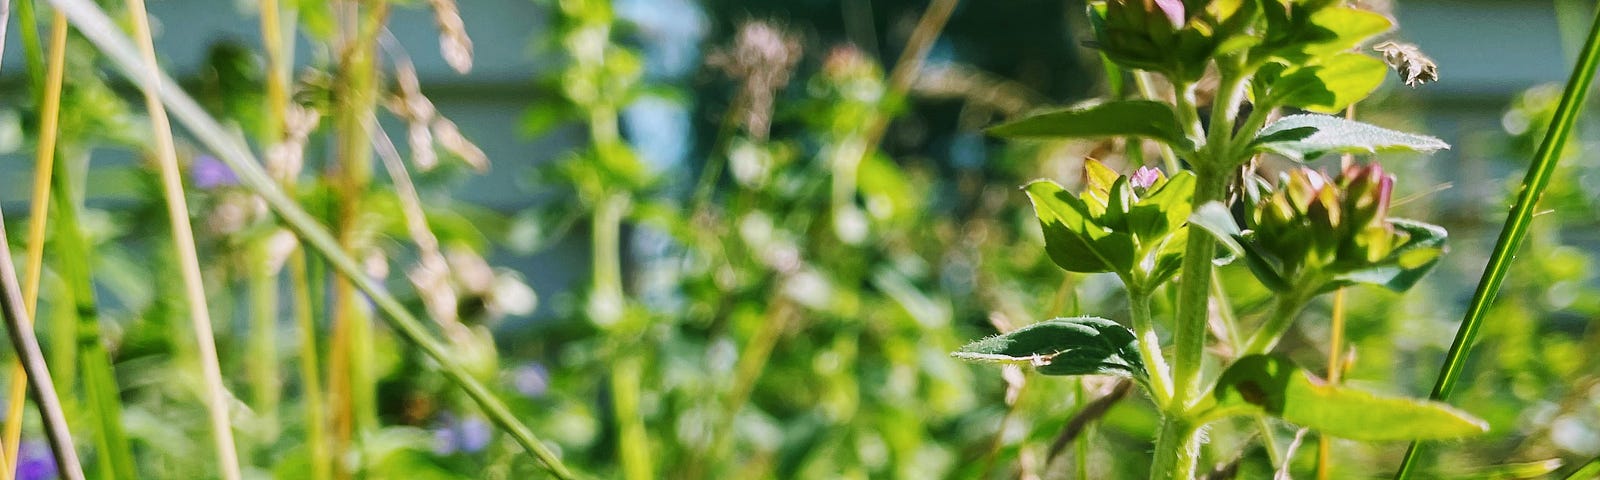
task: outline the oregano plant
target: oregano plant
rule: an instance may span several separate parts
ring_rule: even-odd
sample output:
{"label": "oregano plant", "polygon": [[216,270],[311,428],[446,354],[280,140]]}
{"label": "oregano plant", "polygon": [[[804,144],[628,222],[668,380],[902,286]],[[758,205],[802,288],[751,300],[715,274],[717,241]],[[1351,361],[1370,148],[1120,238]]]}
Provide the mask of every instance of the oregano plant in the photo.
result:
{"label": "oregano plant", "polygon": [[[1075,193],[1047,179],[1023,186],[1040,222],[1049,259],[1070,273],[1113,273],[1120,279],[1130,307],[1125,322],[1108,315],[1048,320],[971,343],[953,355],[966,360],[1022,364],[1044,375],[1119,375],[1137,380],[1162,415],[1151,466],[1151,478],[1194,478],[1206,426],[1223,418],[1267,415],[1326,435],[1367,442],[1455,438],[1486,432],[1487,422],[1441,403],[1391,396],[1321,380],[1276,348],[1303,309],[1317,297],[1345,286],[1370,285],[1404,292],[1429,271],[1445,251],[1446,231],[1438,226],[1390,216],[1395,179],[1375,163],[1347,160],[1335,176],[1303,164],[1329,154],[1374,155],[1392,152],[1433,152],[1449,146],[1433,137],[1395,131],[1335,115],[1370,95],[1386,78],[1390,67],[1367,44],[1395,27],[1390,17],[1332,0],[1107,0],[1090,2],[1088,12],[1095,37],[1088,43],[1117,68],[1163,79],[1172,89],[1137,99],[1115,99],[1042,113],[991,128],[990,133],[1001,137],[1076,139],[1126,138],[1157,142],[1177,157],[1165,163],[1183,170],[1165,172],[1142,165],[1126,176],[1092,159],[1086,160],[1081,192]],[[1211,349],[1209,307],[1225,289],[1212,289],[1214,266],[1241,262],[1272,296],[1264,322],[1248,330],[1229,324],[1237,348]],[[1167,290],[1175,300],[1170,319],[1153,318],[1151,303]],[[1264,154],[1302,163],[1275,174],[1256,166]]]}

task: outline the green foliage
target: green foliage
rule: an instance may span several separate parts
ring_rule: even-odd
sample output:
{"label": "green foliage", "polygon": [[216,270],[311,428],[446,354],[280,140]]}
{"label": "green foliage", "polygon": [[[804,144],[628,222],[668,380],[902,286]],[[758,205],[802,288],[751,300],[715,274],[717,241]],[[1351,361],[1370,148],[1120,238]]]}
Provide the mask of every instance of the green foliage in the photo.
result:
{"label": "green foliage", "polygon": [[1372,153],[1406,151],[1427,153],[1449,148],[1448,144],[1436,138],[1422,135],[1403,133],[1329,115],[1302,114],[1287,116],[1262,129],[1251,144],[1254,149],[1278,154],[1292,159],[1304,161],[1329,153]]}
{"label": "green foliage", "polygon": [[1125,327],[1106,319],[1095,317],[1076,317],[1051,319],[977,341],[967,345],[953,354],[957,358],[970,361],[1008,363],[1031,365],[1044,375],[1118,375],[1148,382],[1148,376],[1140,359],[1134,334]]}
{"label": "green foliage", "polygon": [[1085,107],[1072,108],[1042,113],[990,128],[989,133],[1000,136],[1019,138],[1075,138],[1086,139],[1121,136],[1131,136],[1155,139],[1183,149],[1192,148],[1184,134],[1183,129],[1170,106],[1157,102],[1137,100],[1111,102]]}
{"label": "green foliage", "polygon": [[1183,171],[1169,180],[1153,169],[1142,170],[1133,178],[1121,176],[1093,160],[1086,162],[1088,190],[1081,196],[1074,196],[1053,182],[1039,179],[1023,188],[1032,200],[1046,239],[1046,250],[1057,265],[1068,271],[1084,273],[1114,272],[1129,282],[1148,287],[1158,286],[1177,272],[1183,241],[1187,234],[1184,224],[1189,212],[1188,200],[1194,189],[1193,175]]}
{"label": "green foliage", "polygon": [[1482,420],[1442,403],[1382,396],[1351,387],[1328,383],[1312,375],[1282,356],[1255,355],[1238,359],[1219,377],[1214,396],[1217,410],[1234,414],[1264,413],[1330,435],[1365,441],[1383,441],[1429,439],[1450,439],[1479,434],[1488,431],[1488,425]]}

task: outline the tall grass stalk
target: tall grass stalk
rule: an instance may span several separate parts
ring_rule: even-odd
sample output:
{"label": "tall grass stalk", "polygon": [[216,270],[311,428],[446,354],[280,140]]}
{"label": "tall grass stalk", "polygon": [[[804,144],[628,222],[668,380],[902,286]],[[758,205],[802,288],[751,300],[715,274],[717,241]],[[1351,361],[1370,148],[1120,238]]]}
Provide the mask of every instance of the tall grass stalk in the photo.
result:
{"label": "tall grass stalk", "polygon": [[395,331],[415,345],[438,364],[448,380],[460,386],[494,424],[509,433],[517,443],[538,459],[547,471],[558,478],[568,479],[576,477],[529,428],[516,420],[506,405],[456,361],[447,347],[433,337],[432,333],[375,279],[365,275],[358,262],[340,247],[331,233],[285,194],[258,164],[254,156],[238,137],[229,133],[163,72],[152,71],[141,61],[132,44],[115,26],[100,8],[88,0],[50,0],[88,38],[134,82],[153,82],[170,112],[203,144],[210,149],[236,173],[242,185],[263,198],[271,209],[340,275],[351,280],[357,288],[369,297]]}
{"label": "tall grass stalk", "polygon": [[33,394],[59,472],[66,480],[83,480],[84,476],[59,399],[54,389],[51,376],[36,338],[31,333],[31,322],[23,304],[23,299],[3,222],[3,212],[0,212],[0,313],[4,318],[8,335],[22,365],[29,376],[26,382]]}
{"label": "tall grass stalk", "polygon": [[[1469,305],[1430,395],[1431,400],[1444,401],[1448,399],[1463,375],[1466,361],[1473,343],[1522,243],[1526,237],[1540,199],[1549,183],[1585,103],[1594,80],[1596,67],[1600,65],[1600,12],[1597,12],[1585,43],[1544,137],[1521,184],[1520,191],[1500,234],[1482,277]],[[1410,479],[1420,454],[1420,442],[1413,442],[1408,449],[1396,474],[1395,479]]]}
{"label": "tall grass stalk", "polygon": [[[369,240],[361,227],[365,212],[365,199],[372,177],[372,154],[368,121],[376,106],[378,74],[377,38],[387,17],[388,6],[385,1],[346,4],[353,22],[347,25],[336,74],[334,128],[337,151],[333,191],[338,200],[337,227],[340,249],[353,255],[364,256],[369,252]],[[333,326],[335,333],[333,338],[329,395],[333,410],[335,451],[347,451],[366,434],[376,429],[376,381],[374,369],[373,331],[369,314],[350,278],[334,278]]]}
{"label": "tall grass stalk", "polygon": [[144,77],[135,82],[142,88],[153,128],[156,159],[160,168],[163,191],[171,224],[174,245],[180,264],[187,302],[196,338],[206,396],[205,403],[209,417],[219,471],[225,480],[240,480],[241,474],[229,414],[230,397],[223,383],[212,326],[187,206],[170,123],[160,99],[161,83],[157,77],[160,70],[151,36],[147,13],[143,0],[129,0],[127,4],[133,21],[134,36],[142,52],[145,65]]}
{"label": "tall grass stalk", "polygon": [[[58,131],[61,90],[64,77],[67,24],[65,17],[58,12],[53,18],[49,49],[50,57],[44,82],[41,86],[44,93],[40,100],[40,118],[39,135],[35,155],[35,170],[27,236],[27,262],[21,290],[26,314],[23,318],[31,333],[31,319],[36,316],[40,281],[42,276],[44,243],[47,226],[48,209]],[[27,389],[27,373],[21,364],[17,362],[11,369],[12,385],[7,398],[8,406],[4,436],[5,457],[10,468],[5,469],[4,480],[14,479],[22,428],[21,422]],[[19,9],[19,21],[22,25],[22,37],[28,54],[30,72],[40,72],[38,62],[31,59],[40,57],[36,20],[31,2],[23,1]]]}
{"label": "tall grass stalk", "polygon": [[[54,204],[54,228],[52,257],[64,285],[62,298],[55,302],[57,315],[61,322],[54,334],[62,336],[72,344],[71,352],[79,367],[75,376],[81,377],[89,412],[94,420],[92,433],[98,452],[97,458],[102,478],[126,479],[135,477],[135,466],[123,425],[120,393],[107,349],[102,341],[98,303],[95,297],[90,262],[92,250],[81,226],[72,166],[65,155],[57,155],[51,197]],[[57,389],[71,392],[72,378],[62,378],[63,383]],[[56,370],[66,375],[67,369],[58,365]]]}

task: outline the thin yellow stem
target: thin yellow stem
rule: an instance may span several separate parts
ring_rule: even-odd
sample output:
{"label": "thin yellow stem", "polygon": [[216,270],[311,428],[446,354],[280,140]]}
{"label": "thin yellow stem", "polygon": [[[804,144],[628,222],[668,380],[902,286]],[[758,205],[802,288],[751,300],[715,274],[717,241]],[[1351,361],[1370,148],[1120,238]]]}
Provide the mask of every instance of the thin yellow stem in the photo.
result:
{"label": "thin yellow stem", "polygon": [[[1329,342],[1327,381],[1331,384],[1337,384],[1341,382],[1342,374],[1345,313],[1345,290],[1341,288],[1336,291],[1333,301],[1330,344]],[[1316,476],[1318,480],[1328,480],[1330,473],[1331,447],[1331,439],[1326,436],[1319,436],[1319,443],[1317,469]]]}
{"label": "thin yellow stem", "polygon": [[[42,276],[43,256],[49,202],[58,132],[61,92],[64,79],[66,41],[68,25],[66,17],[58,11],[53,15],[45,91],[41,106],[40,133],[35,158],[36,162],[27,246],[27,261],[23,285],[23,299],[28,323],[36,316],[40,280]],[[20,363],[14,363],[10,373],[13,383],[9,392],[4,441],[6,466],[16,466],[22,426],[22,417],[26,399],[27,377]],[[14,479],[15,471],[11,468],[5,468],[3,476],[5,480]]]}
{"label": "thin yellow stem", "polygon": [[128,6],[133,20],[134,38],[141,50],[145,62],[143,90],[154,133],[155,152],[161,173],[163,192],[167,205],[191,318],[194,328],[207,395],[206,401],[220,473],[225,480],[238,480],[242,477],[228,412],[229,396],[223,383],[198,258],[195,247],[169,120],[160,98],[159,68],[143,0],[128,0]]}

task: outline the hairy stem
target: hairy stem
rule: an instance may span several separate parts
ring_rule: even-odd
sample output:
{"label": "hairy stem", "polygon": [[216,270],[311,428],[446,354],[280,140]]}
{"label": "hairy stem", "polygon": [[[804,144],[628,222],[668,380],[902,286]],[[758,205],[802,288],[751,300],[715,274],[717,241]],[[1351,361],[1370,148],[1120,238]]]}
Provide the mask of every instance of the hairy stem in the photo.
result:
{"label": "hairy stem", "polygon": [[1155,456],[1151,468],[1151,478],[1160,480],[1175,479],[1187,480],[1193,478],[1199,455],[1200,444],[1197,426],[1190,424],[1188,420],[1170,413],[1164,416],[1156,437]]}
{"label": "hairy stem", "polygon": [[1157,405],[1167,405],[1173,399],[1173,388],[1170,370],[1163,355],[1159,337],[1153,322],[1150,307],[1150,293],[1140,288],[1131,287],[1126,291],[1133,327],[1138,338],[1140,355],[1149,372],[1151,393]]}

